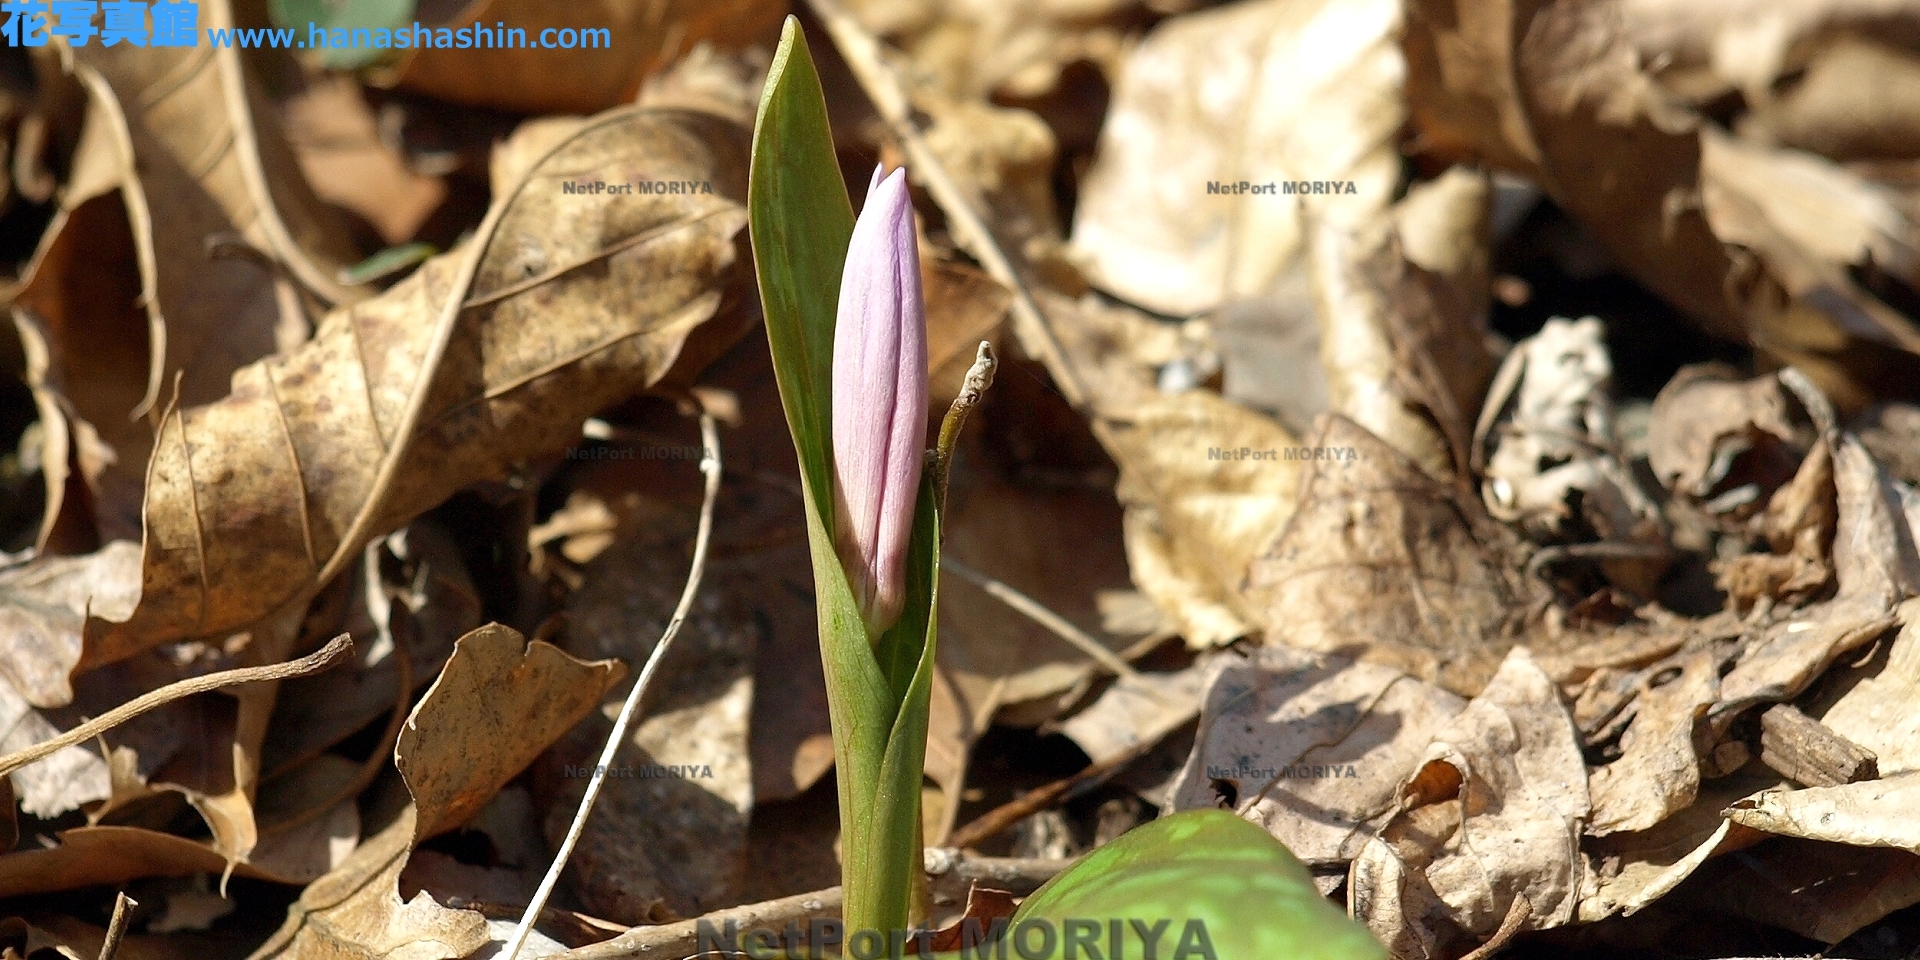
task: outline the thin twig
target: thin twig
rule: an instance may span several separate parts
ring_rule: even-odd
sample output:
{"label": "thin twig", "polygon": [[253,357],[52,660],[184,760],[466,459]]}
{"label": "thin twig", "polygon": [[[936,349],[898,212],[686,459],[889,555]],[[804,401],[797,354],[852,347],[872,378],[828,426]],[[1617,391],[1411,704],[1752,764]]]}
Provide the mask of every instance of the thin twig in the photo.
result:
{"label": "thin twig", "polygon": [[1510,906],[1507,914],[1500,926],[1488,941],[1463,956],[1460,960],[1486,960],[1503,948],[1519,933],[1531,916],[1531,904],[1524,895],[1516,895]]}
{"label": "thin twig", "polygon": [[989,274],[1012,292],[1012,313],[1023,344],[1046,366],[1062,395],[1077,409],[1085,409],[1088,395],[1066,353],[1014,266],[966,195],[927,143],[913,120],[908,95],[892,67],[888,63],[881,43],[834,0],[808,0],[810,7],[825,26],[853,74],[904,149],[915,176],[946,214],[955,239]]}
{"label": "thin twig", "polygon": [[116,899],[110,922],[97,960],[113,960],[124,937],[130,920],[130,908],[138,906],[138,902],[123,892],[117,892]]}
{"label": "thin twig", "polygon": [[515,960],[532,931],[583,830],[608,769],[612,767],[646,688],[689,612],[706,564],[714,509],[723,472],[717,431],[712,414],[700,413],[700,426],[704,447],[700,468],[705,477],[704,497],[697,528],[690,572],[676,609],[659,642],[654,647],[624,703],[591,776],[567,834],[506,948],[501,953],[502,960]]}
{"label": "thin twig", "polygon": [[45,758],[69,746],[84,742],[135,717],[182,698],[238,684],[284,680],[314,673],[334,665],[352,651],[351,635],[342,634],[317,651],[300,659],[277,664],[233,669],[181,680],[144,694],[92,720],[83,723],[56,737],[0,758],[0,777]]}
{"label": "thin twig", "polygon": [[[553,960],[682,960],[691,956],[714,957],[715,953],[699,954],[698,929],[725,930],[730,923],[738,931],[761,929],[779,931],[794,923],[804,932],[812,919],[839,918],[843,901],[842,889],[837,886],[807,893],[715,911],[694,919],[631,928],[615,938],[555,955]],[[985,857],[945,847],[925,850],[926,874],[941,902],[957,902],[976,881],[1020,895],[1029,894],[1074,863],[1071,859]]]}
{"label": "thin twig", "polygon": [[997,363],[990,342],[982,340],[977,349],[976,358],[963,379],[962,386],[943,418],[933,456],[936,497],[936,503],[944,516],[947,491],[951,468],[960,435],[974,408],[978,406],[992,382]]}
{"label": "thin twig", "polygon": [[959,576],[1066,641],[1116,675],[1131,680],[1140,680],[1140,674],[1117,654],[1053,611],[1007,584],[969,567],[949,557],[941,557],[941,568]]}

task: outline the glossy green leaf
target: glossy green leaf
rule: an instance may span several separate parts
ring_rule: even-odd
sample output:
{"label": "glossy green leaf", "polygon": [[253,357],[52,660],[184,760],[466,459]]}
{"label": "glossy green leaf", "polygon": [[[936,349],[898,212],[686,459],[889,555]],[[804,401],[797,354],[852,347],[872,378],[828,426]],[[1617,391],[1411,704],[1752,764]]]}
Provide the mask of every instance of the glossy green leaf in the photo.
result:
{"label": "glossy green leaf", "polygon": [[[1023,940],[1031,951],[1008,954],[1052,960],[1065,956],[1068,922],[1097,922],[1097,940],[1103,956],[1211,957],[1220,960],[1384,960],[1389,954],[1364,928],[1318,893],[1306,868],[1266,831],[1222,809],[1180,812],[1145,824],[1101,847],[1025,900],[1014,916],[1007,935],[1021,938],[1023,923],[1035,927]],[[1052,932],[1052,951],[1041,950],[1043,925]],[[1141,932],[1160,929],[1151,953]],[[975,947],[971,956],[988,955]]]}
{"label": "glossy green leaf", "polygon": [[917,830],[934,649],[933,608],[938,566],[938,520],[931,482],[923,482],[909,549],[907,599],[901,619],[876,642],[870,642],[833,544],[834,514],[831,448],[831,366],[838,293],[854,218],[833,150],[822,89],[797,21],[789,16],[763,92],[756,121],[749,177],[749,228],[777,383],[801,468],[816,593],[822,659],[829,696],[842,827],[844,916],[849,929],[904,930],[908,922],[912,873],[921,864]]}

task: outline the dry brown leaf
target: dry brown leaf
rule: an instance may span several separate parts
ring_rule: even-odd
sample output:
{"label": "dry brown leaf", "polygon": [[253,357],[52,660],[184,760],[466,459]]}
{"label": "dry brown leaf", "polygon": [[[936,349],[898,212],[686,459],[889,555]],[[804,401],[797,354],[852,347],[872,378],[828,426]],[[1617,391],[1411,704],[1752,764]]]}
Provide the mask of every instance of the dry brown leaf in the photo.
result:
{"label": "dry brown leaf", "polygon": [[1726,333],[1738,331],[1736,318],[1720,287],[1732,267],[1700,214],[1668,198],[1696,183],[1698,159],[1694,117],[1662,99],[1610,17],[1617,16],[1618,2],[1555,4],[1534,0],[1471,3],[1460,0],[1418,0],[1409,6],[1405,39],[1410,107],[1416,123],[1431,145],[1449,154],[1477,156],[1530,178],[1597,235],[1628,268],[1686,312],[1705,318]]}
{"label": "dry brown leaf", "polygon": [[489,942],[486,919],[477,912],[445,908],[424,892],[405,902],[397,895],[397,883],[417,834],[415,808],[410,804],[395,821],[357,848],[349,858],[333,871],[306,887],[298,901],[289,908],[287,922],[249,957],[255,960],[460,960]]}
{"label": "dry brown leaf", "polygon": [[[458,639],[481,624],[481,600],[454,539],[437,521],[424,518],[387,537],[377,557],[397,565],[394,576],[383,578],[380,597],[372,597],[364,566],[349,568],[351,585],[345,618],[337,628],[358,637],[351,660],[339,668],[283,683],[276,699],[271,727],[263,745],[261,769],[268,778],[316,755],[394,711],[400,679],[396,649],[408,656],[414,692],[436,679]],[[376,606],[385,608],[385,633],[380,624]]]}
{"label": "dry brown leaf", "polygon": [[[1735,188],[1715,152],[1713,127],[1652,79],[1629,22],[1633,0],[1593,0],[1589,2],[1418,0],[1407,14],[1408,97],[1426,147],[1448,158],[1478,158],[1528,177],[1595,235],[1629,272],[1719,336],[1749,340],[1774,356],[1803,367],[1842,407],[1853,408],[1903,383],[1920,335],[1913,323],[1845,281],[1845,264],[1799,242],[1806,232],[1827,229],[1818,215],[1784,230],[1766,214],[1787,192],[1778,156],[1744,169],[1752,175],[1770,174],[1778,195]],[[1841,192],[1814,190],[1815,194],[1840,203]],[[1908,352],[1883,356],[1887,344]]]}
{"label": "dry brown leaf", "polygon": [[1078,745],[1094,765],[1128,754],[1150,748],[1200,716],[1204,696],[1218,672],[1232,662],[1220,655],[1203,655],[1185,668],[1171,672],[1143,672],[1118,678],[1087,706],[1056,726],[1058,730]]}
{"label": "dry brown leaf", "polygon": [[1284,647],[1265,647],[1250,661],[1226,664],[1207,691],[1195,746],[1171,794],[1175,809],[1194,809],[1226,805],[1267,829],[1307,865],[1322,871],[1351,862],[1396,803],[1400,787],[1434,737],[1466,704],[1461,698],[1390,668],[1333,657],[1321,657]]}
{"label": "dry brown leaf", "polygon": [[410,240],[448,194],[444,181],[415,172],[395,148],[381,139],[379,121],[358,83],[350,75],[314,72],[307,75],[300,89],[280,104],[288,139],[301,169],[318,197],[348,211],[371,224],[385,244],[399,244]]}
{"label": "dry brown leaf", "polygon": [[[1393,40],[1401,19],[1399,4],[1386,0],[1335,3],[1328,0],[1263,0],[1193,14],[1164,22],[1133,50],[1117,82],[1097,161],[1084,178],[1071,241],[1095,285],[1156,311],[1188,316],[1227,301],[1266,293],[1303,245],[1306,220],[1351,227],[1386,210],[1400,175],[1400,159],[1393,141],[1405,118],[1400,89],[1405,67]],[[1209,183],[1237,186],[1243,180],[1274,192],[1215,194]],[[1288,195],[1279,190],[1302,181],[1320,181],[1324,192]]]}
{"label": "dry brown leaf", "polygon": [[1474,695],[1491,678],[1543,589],[1518,571],[1519,541],[1487,515],[1477,499],[1429,479],[1414,462],[1346,418],[1331,414],[1321,420],[1307,447],[1324,453],[1310,466],[1297,509],[1281,534],[1252,565],[1247,588],[1249,599],[1265,612],[1268,642],[1382,663],[1464,695]]}
{"label": "dry brown leaf", "polygon": [[1748,518],[1765,509],[1774,493],[1791,479],[1817,436],[1806,409],[1776,374],[1739,382],[1724,366],[1702,365],[1681,368],[1654,400],[1648,428],[1648,462],[1658,479],[1677,495],[1699,505],[1726,529],[1740,531]]}
{"label": "dry brown leaf", "polygon": [[[96,665],[167,640],[206,635],[249,623],[312,587],[316,576],[357,555],[364,538],[391,529],[472,481],[497,475],[518,458],[566,444],[589,413],[658,379],[672,363],[684,337],[718,308],[718,283],[736,258],[733,237],[742,224],[744,149],[739,129],[712,116],[641,110],[605,114],[568,141],[496,208],[497,229],[480,237],[479,265],[467,283],[469,249],[436,258],[381,297],[329,315],[310,344],[235,373],[234,393],[218,403],[172,414],[162,426],[148,483],[143,601],[125,622],[91,621],[84,661]],[[710,182],[715,194],[567,194],[562,183],[597,179],[618,183],[659,178]],[[449,296],[460,296],[466,310],[445,310]]]}
{"label": "dry brown leaf", "polygon": [[[120,885],[137,878],[191,875],[197,873],[221,873],[228,868],[228,860],[208,844],[139,827],[97,826],[61,831],[57,846],[28,848],[0,856],[0,898],[72,890],[98,885]],[[290,882],[246,864],[232,868],[235,876]]]}
{"label": "dry brown leaf", "polygon": [[[638,5],[620,0],[594,0],[558,7],[540,0],[472,0],[459,6],[441,5],[450,15],[443,21],[423,23],[428,28],[485,26],[495,31],[495,46],[469,49],[419,49],[406,55],[392,77],[402,87],[453,102],[530,113],[590,113],[633,101],[645,78],[664,69],[689,50],[705,42],[726,51],[758,46],[771,49],[777,40],[785,5],[746,0],[676,0]],[[542,49],[537,46],[543,29],[577,30],[581,49]],[[526,45],[508,48],[500,26],[526,30]],[[586,31],[607,31],[595,42]],[[552,42],[564,41],[564,35],[548,34]]]}
{"label": "dry brown leaf", "polygon": [[[748,721],[754,695],[753,656],[758,630],[752,609],[708,581],[653,682],[652,695],[616,753],[606,781],[571,862],[574,889],[589,913],[623,923],[660,922],[703,914],[735,894],[745,867],[748,819],[754,804]],[[573,654],[645,661],[664,632],[687,576],[686,541],[654,530],[619,542],[588,566],[584,584],[570,597],[565,645]],[[621,683],[595,699],[600,710],[554,750],[536,771],[546,836],[556,847],[567,831],[629,686]]]}
{"label": "dry brown leaf", "polygon": [[[131,542],[117,541],[94,553],[75,557],[46,556],[0,571],[0,634],[6,637],[5,656],[0,657],[0,679],[19,692],[26,702],[39,707],[59,707],[71,701],[73,692],[66,670],[52,666],[71,659],[71,638],[78,636],[82,624],[89,615],[111,618],[128,616],[138,598],[138,550]],[[24,769],[22,774],[54,761],[50,759]]]}
{"label": "dry brown leaf", "polygon": [[1310,217],[1307,236],[1309,268],[1319,315],[1321,364],[1327,375],[1329,406],[1416,460],[1429,475],[1444,481],[1467,470],[1473,427],[1496,366],[1487,346],[1487,223],[1490,186],[1485,177],[1456,168],[1434,181],[1415,185],[1402,203],[1360,222]]}
{"label": "dry brown leaf", "polygon": [[[1803,71],[1786,89],[1755,103],[1737,128],[1744,139],[1808,150],[1840,162],[1869,159],[1898,159],[1920,156],[1920,99],[1913,92],[1920,89],[1920,62],[1909,52],[1870,36],[1841,35],[1824,42],[1808,58]],[[1862,96],[1862,91],[1871,89],[1874,95]]]}
{"label": "dry brown leaf", "polygon": [[1708,862],[1693,880],[1673,895],[1677,906],[1780,928],[1833,945],[1894,912],[1920,901],[1920,858],[1904,850],[1865,848],[1779,837],[1757,848]]}
{"label": "dry brown leaf", "polygon": [[1590,838],[1582,845],[1587,862],[1578,913],[1579,923],[1595,922],[1618,913],[1630,916],[1673,891],[1711,857],[1749,847],[1765,837],[1760,832],[1725,819],[1721,813],[1729,804],[1782,783],[1777,775],[1760,776],[1740,775],[1703,785],[1694,803],[1645,831]]}
{"label": "dry brown leaf", "polygon": [[1588,833],[1597,837],[1627,831],[1646,831],[1694,802],[1700,786],[1701,748],[1708,711],[1721,699],[1720,674],[1733,652],[1718,643],[1676,653],[1633,678],[1638,687],[1633,696],[1631,719],[1619,742],[1620,756],[1590,772],[1592,812]]}
{"label": "dry brown leaf", "polygon": [[[329,302],[358,298],[335,279],[340,266],[356,258],[339,225],[309,191],[260,94],[246,75],[237,50],[120,45],[73,47],[74,69],[89,98],[86,123],[60,209],[24,277],[17,304],[44,324],[54,353],[52,383],[113,454],[89,473],[95,524],[103,540],[135,538],[141,528],[141,491],[155,430],[133,414],[160,411],[172,398],[177,373],[179,403],[204,404],[225,395],[233,371],[270,353],[297,345],[311,332],[302,287]],[[227,0],[207,4],[204,22],[217,28],[231,22]],[[241,256],[236,243],[256,252]]]}
{"label": "dry brown leaf", "polygon": [[1895,604],[1916,593],[1915,584],[1920,583],[1912,533],[1894,505],[1899,501],[1890,481],[1855,438],[1844,435],[1833,454],[1838,518],[1833,543],[1833,563],[1839,591],[1832,600],[1796,611],[1793,616],[1773,625],[1749,643],[1736,666],[1720,681],[1723,704],[1715,713],[1728,718],[1732,710],[1763,702],[1783,702],[1796,696],[1844,654],[1878,638],[1895,625]]}
{"label": "dry brown leaf", "polygon": [[[1578,841],[1590,807],[1579,743],[1556,686],[1522,648],[1515,648],[1480,694],[1438,732],[1400,791],[1400,809],[1354,863],[1350,880],[1353,915],[1367,917],[1370,930],[1398,957],[1455,956],[1449,934],[1462,931],[1473,945],[1494,935],[1520,899],[1528,912],[1521,929],[1547,929],[1573,920],[1583,874]],[[1433,833],[1435,807],[1452,808],[1440,819],[1452,828]]]}
{"label": "dry brown leaf", "polygon": [[1846,690],[1818,719],[1837,734],[1874,753],[1883,776],[1920,771],[1920,711],[1913,710],[1913,704],[1920,701],[1920,601],[1907,600],[1896,613],[1903,626],[1897,637],[1892,641],[1883,666],[1874,675],[1864,676]]}
{"label": "dry brown leaf", "polygon": [[456,828],[481,809],[503,785],[524,770],[547,747],[589,713],[607,691],[626,674],[625,666],[616,660],[581,661],[540,640],[528,644],[516,630],[491,623],[462,637],[434,685],[410,713],[394,750],[395,761],[420,811],[416,841]]}

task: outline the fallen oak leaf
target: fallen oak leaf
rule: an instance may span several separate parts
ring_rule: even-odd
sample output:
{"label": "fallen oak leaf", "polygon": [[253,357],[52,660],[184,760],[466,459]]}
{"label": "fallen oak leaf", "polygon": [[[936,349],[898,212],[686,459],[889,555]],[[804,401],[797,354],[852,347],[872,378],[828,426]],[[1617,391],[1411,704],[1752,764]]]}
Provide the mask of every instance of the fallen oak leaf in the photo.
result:
{"label": "fallen oak leaf", "polygon": [[546,748],[591,711],[605,693],[627,673],[619,660],[581,661],[542,641],[525,642],[518,632],[496,623],[484,625],[461,638],[439,677],[409,716],[394,749],[394,761],[421,811],[415,842],[458,827],[482,808],[498,789],[527,767]]}
{"label": "fallen oak leaf", "polygon": [[[90,620],[80,670],[156,644],[243,627],[329,580],[378,532],[394,528],[474,480],[498,475],[517,459],[565,445],[591,413],[658,380],[669,369],[685,336],[717,310],[722,278],[735,259],[734,235],[743,224],[745,138],[738,127],[712,115],[627,108],[600,116],[557,146],[493,208],[471,247],[434,259],[384,295],[331,313],[308,345],[241,369],[227,398],[200,408],[174,411],[162,423],[148,480],[142,600],[126,621]],[[703,184],[702,193],[593,193],[568,190],[573,182],[629,182],[659,178]]]}

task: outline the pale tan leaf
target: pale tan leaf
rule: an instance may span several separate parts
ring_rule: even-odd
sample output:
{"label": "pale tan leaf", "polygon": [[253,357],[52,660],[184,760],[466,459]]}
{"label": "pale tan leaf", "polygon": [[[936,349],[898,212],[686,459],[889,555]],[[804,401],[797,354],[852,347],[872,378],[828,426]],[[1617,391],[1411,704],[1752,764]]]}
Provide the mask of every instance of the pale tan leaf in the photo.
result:
{"label": "pale tan leaf", "polygon": [[1268,642],[1382,663],[1464,695],[1476,694],[1494,674],[1543,588],[1518,569],[1519,541],[1487,516],[1478,499],[1432,480],[1412,461],[1345,417],[1324,416],[1306,446],[1318,452],[1300,494],[1299,506],[1282,533],[1254,562],[1247,585],[1248,599],[1265,612]]}
{"label": "pale tan leaf", "polygon": [[1920,853],[1920,825],[1911,814],[1920,800],[1920,777],[1908,774],[1835,786],[1771,791],[1735,803],[1724,813],[1730,821],[1773,834],[1866,847],[1888,847]]}
{"label": "pale tan leaf", "polygon": [[396,887],[416,834],[415,808],[410,804],[394,822],[364,843],[336,869],[308,886],[289,910],[286,922],[269,940],[250,955],[251,960],[460,960],[489,942],[486,919],[477,912],[444,908],[423,891],[409,901],[402,901]]}
{"label": "pale tan leaf", "polygon": [[417,841],[456,828],[481,809],[499,788],[527,767],[548,746],[589,713],[605,692],[626,673],[624,665],[614,660],[583,662],[542,641],[526,642],[515,630],[491,623],[462,637],[438,678],[407,719],[394,750],[395,761],[419,809]]}
{"label": "pale tan leaf", "polygon": [[[1394,137],[1406,118],[1400,91],[1405,69],[1395,38],[1401,22],[1400,6],[1390,1],[1266,0],[1205,11],[1165,22],[1133,51],[1115,85],[1114,103],[1102,132],[1099,159],[1083,181],[1071,241],[1096,285],[1153,310],[1185,316],[1228,300],[1265,293],[1301,247],[1307,219],[1351,226],[1386,209],[1401,172]],[[1237,187],[1242,180],[1272,190],[1272,194],[1210,192],[1210,182]],[[1320,181],[1319,192],[1280,192],[1303,181]]]}
{"label": "pale tan leaf", "polygon": [[1284,647],[1265,647],[1251,661],[1227,664],[1208,688],[1194,749],[1171,794],[1177,809],[1207,808],[1225,804],[1268,830],[1309,866],[1325,870],[1351,862],[1396,803],[1400,786],[1433,738],[1466,704],[1461,698],[1390,668],[1333,657],[1321,657]]}
{"label": "pale tan leaf", "polygon": [[[1583,762],[1573,726],[1555,686],[1522,647],[1514,649],[1484,691],[1435,735],[1423,758],[1401,788],[1401,812],[1380,832],[1406,872],[1397,879],[1380,859],[1364,855],[1354,864],[1354,889],[1369,891],[1368,898],[1354,900],[1355,915],[1367,917],[1376,937],[1389,944],[1442,942],[1447,924],[1479,942],[1494,935],[1519,899],[1526,903],[1522,929],[1547,929],[1573,920],[1583,871],[1578,848],[1582,825],[1590,810]],[[1412,872],[1420,873],[1415,904],[1430,897],[1438,902],[1403,906],[1374,917],[1375,896],[1397,901]],[[1434,833],[1421,809],[1437,805],[1459,808],[1444,818],[1455,829]]]}

